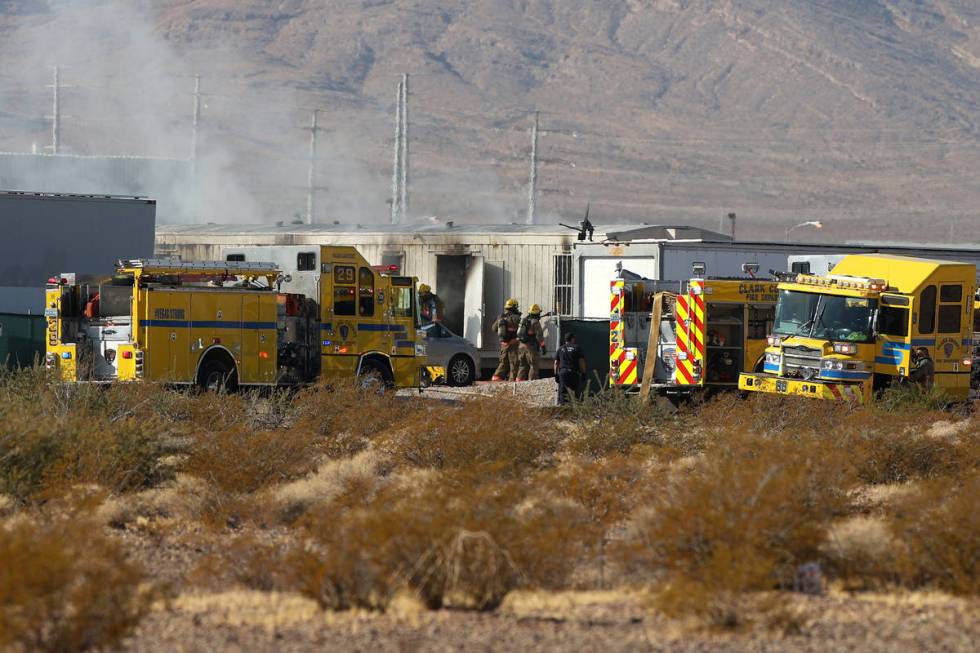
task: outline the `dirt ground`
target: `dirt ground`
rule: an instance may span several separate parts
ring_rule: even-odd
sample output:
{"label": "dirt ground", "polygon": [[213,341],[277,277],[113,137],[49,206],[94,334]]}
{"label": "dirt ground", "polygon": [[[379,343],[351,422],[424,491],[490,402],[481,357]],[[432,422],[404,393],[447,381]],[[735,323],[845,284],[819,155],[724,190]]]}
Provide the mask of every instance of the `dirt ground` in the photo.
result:
{"label": "dirt ground", "polygon": [[714,634],[687,628],[659,617],[644,607],[640,598],[613,592],[566,593],[551,595],[514,595],[495,612],[426,611],[409,599],[386,614],[321,612],[314,602],[296,595],[241,591],[213,594],[186,594],[146,618],[126,647],[128,651],[305,651],[314,648],[350,651],[624,651],[774,651],[795,652],[858,651],[862,652],[975,651],[980,635],[980,623],[975,608],[953,599],[928,595],[799,597],[791,605],[800,631],[789,635],[765,629],[738,634]]}
{"label": "dirt ground", "polygon": [[[934,592],[888,593],[848,593],[832,588],[824,596],[778,595],[784,606],[769,623],[750,624],[735,632],[715,632],[667,618],[652,609],[644,595],[623,590],[546,592],[514,591],[495,611],[428,610],[409,594],[397,596],[386,614],[356,610],[341,612],[322,611],[313,600],[293,593],[255,591],[231,584],[210,592],[189,582],[199,564],[222,547],[222,539],[205,529],[182,528],[163,534],[130,526],[125,530],[109,530],[156,580],[171,584],[173,598],[159,602],[124,646],[124,650],[153,652],[176,651],[307,651],[313,649],[353,651],[600,651],[755,652],[820,653],[843,650],[864,653],[937,651],[973,653],[980,638],[980,606],[973,602]],[[266,541],[289,537],[288,531],[253,532]]]}

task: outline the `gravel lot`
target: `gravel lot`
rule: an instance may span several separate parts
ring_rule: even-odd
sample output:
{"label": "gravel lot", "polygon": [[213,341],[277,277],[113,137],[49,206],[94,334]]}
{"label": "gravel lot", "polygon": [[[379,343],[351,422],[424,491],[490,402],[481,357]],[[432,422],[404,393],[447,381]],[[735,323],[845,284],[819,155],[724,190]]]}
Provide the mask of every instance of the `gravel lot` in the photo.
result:
{"label": "gravel lot", "polygon": [[475,396],[489,396],[507,394],[519,397],[533,405],[540,406],[555,406],[557,395],[557,385],[553,378],[548,378],[533,381],[513,382],[478,382],[474,385],[460,388],[439,385],[426,388],[420,393],[415,390],[399,390],[399,396],[420,396],[424,398],[456,401]]}

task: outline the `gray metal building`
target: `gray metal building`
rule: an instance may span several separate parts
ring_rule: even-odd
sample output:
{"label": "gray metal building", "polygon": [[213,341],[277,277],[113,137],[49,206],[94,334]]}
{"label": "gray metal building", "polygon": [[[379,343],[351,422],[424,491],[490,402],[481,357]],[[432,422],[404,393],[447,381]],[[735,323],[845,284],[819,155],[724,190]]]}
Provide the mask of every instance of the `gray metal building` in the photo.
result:
{"label": "gray metal building", "polygon": [[759,264],[760,275],[768,277],[770,270],[789,271],[795,262],[798,271],[806,271],[798,267],[808,265],[812,272],[822,274],[827,272],[827,265],[845,254],[877,252],[976,263],[980,268],[980,246],[951,247],[936,245],[906,245],[891,243],[863,243],[825,244],[735,241],[723,234],[685,226],[634,226],[624,230],[608,229],[602,241],[574,243],[572,262],[575,292],[573,316],[587,318],[609,318],[609,281],[615,277],[617,265],[650,279],[679,281],[690,278],[693,262],[703,262],[710,277],[732,277],[745,276],[740,267],[745,263]]}
{"label": "gray metal building", "polygon": [[64,272],[73,272],[83,275],[109,275],[114,271],[114,262],[123,257],[149,256],[153,253],[156,201],[144,198],[95,195],[75,195],[0,191],[0,313],[38,314],[43,312],[43,289],[48,277]]}

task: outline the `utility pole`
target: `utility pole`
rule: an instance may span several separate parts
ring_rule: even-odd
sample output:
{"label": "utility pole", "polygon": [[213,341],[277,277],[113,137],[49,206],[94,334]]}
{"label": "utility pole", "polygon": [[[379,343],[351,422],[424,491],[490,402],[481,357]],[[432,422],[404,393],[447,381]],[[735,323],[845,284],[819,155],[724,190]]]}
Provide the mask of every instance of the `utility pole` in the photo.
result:
{"label": "utility pole", "polygon": [[312,113],[310,131],[308,182],[307,206],[306,215],[306,224],[313,224],[315,208],[316,180],[317,135],[318,129],[318,110],[314,109]]}
{"label": "utility pole", "polygon": [[189,181],[191,196],[192,216],[195,220],[199,219],[199,194],[200,187],[198,179],[198,162],[199,132],[201,108],[201,75],[195,74],[194,81],[192,123],[191,139],[189,155],[190,173]]}
{"label": "utility pole", "polygon": [[396,110],[393,169],[392,178],[391,213],[391,223],[394,224],[400,222],[401,214],[401,163],[402,152],[401,148],[402,134],[402,86],[403,82],[399,81],[396,93]]}
{"label": "utility pole", "polygon": [[56,64],[53,68],[53,83],[50,87],[52,90],[52,113],[49,117],[52,123],[51,142],[49,148],[54,156],[59,154],[60,126],[60,105],[59,101],[60,81],[60,69]]}
{"label": "utility pole", "polygon": [[408,222],[410,213],[409,196],[408,192],[409,176],[409,127],[408,108],[409,86],[409,75],[403,73],[401,87],[401,175],[400,202],[401,222]]}
{"label": "utility pole", "polygon": [[530,166],[527,216],[526,223],[530,225],[535,224],[536,218],[536,196],[537,174],[537,157],[539,122],[539,112],[535,110],[534,121],[531,132],[531,143]]}

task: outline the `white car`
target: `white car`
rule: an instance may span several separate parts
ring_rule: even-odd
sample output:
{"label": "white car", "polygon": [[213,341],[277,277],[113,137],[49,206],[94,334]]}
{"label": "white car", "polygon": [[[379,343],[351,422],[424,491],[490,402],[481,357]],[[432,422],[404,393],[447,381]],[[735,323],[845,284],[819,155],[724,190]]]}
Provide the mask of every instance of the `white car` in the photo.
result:
{"label": "white car", "polygon": [[428,366],[444,368],[445,374],[445,383],[451,386],[467,386],[473,384],[477,377],[477,362],[479,358],[479,353],[476,347],[461,336],[457,335],[441,324],[437,323],[431,323],[422,327],[426,339]]}

